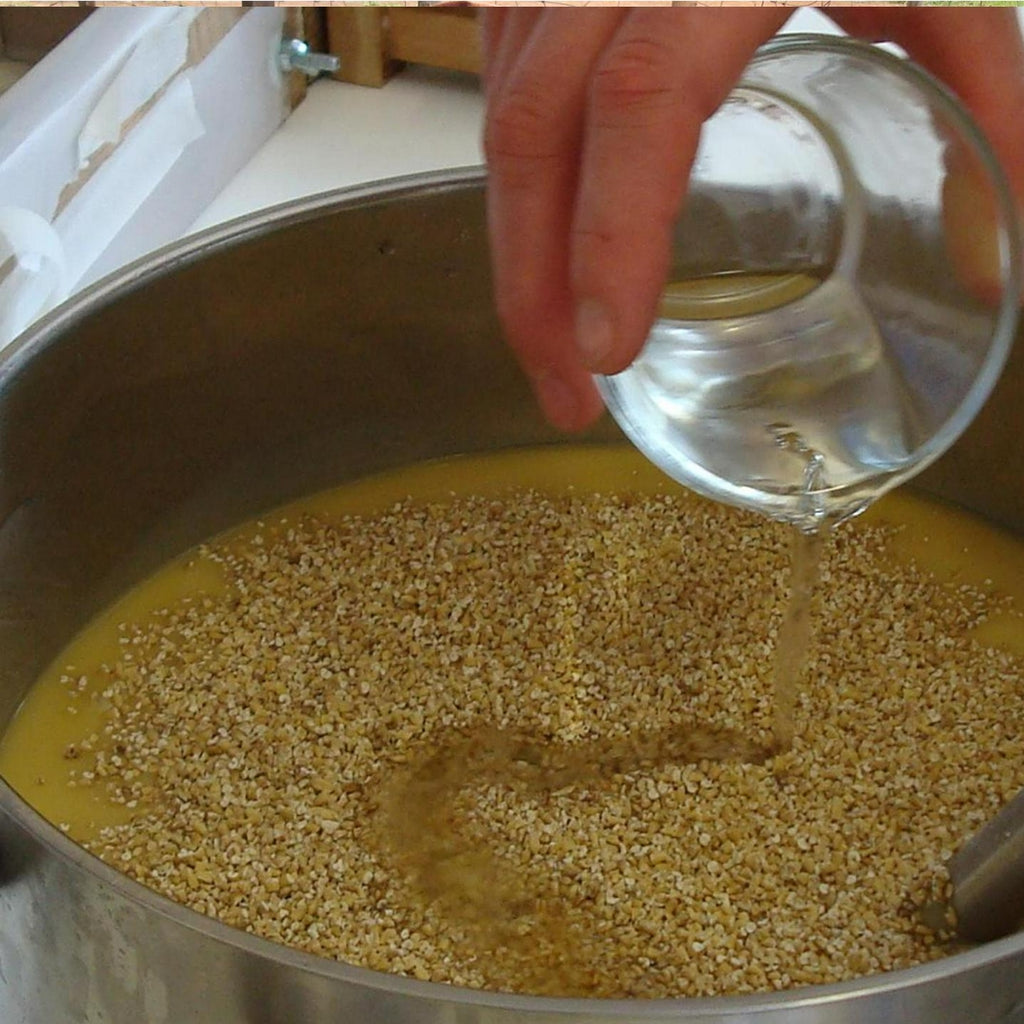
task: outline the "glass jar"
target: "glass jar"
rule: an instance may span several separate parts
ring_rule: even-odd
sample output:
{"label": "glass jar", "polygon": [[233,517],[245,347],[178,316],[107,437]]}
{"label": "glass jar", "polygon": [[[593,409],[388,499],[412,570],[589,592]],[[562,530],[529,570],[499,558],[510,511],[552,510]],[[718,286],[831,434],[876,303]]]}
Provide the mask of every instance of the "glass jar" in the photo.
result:
{"label": "glass jar", "polygon": [[598,379],[605,403],[630,438],[671,477],[707,496],[793,522],[805,530],[849,517],[938,457],[963,432],[988,395],[1008,354],[1016,324],[1022,279],[1019,225],[1004,175],[977,126],[950,92],[914,64],[868,44],[833,37],[781,36],[759,50],[736,89],[703,130],[684,213],[676,227],[672,270],[653,329],[637,361],[623,373]]}

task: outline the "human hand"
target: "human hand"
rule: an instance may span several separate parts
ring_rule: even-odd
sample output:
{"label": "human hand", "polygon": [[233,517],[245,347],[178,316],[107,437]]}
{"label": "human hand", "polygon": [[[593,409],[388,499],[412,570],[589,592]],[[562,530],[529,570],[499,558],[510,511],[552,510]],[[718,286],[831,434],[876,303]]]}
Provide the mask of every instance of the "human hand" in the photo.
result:
{"label": "human hand", "polygon": [[[551,423],[566,429],[580,429],[598,417],[602,407],[590,373],[614,373],[626,367],[639,351],[651,325],[668,266],[671,229],[682,202],[701,127],[733,88],[757,47],[773,35],[792,12],[788,9],[612,8],[576,10],[493,8],[484,13],[487,106],[485,147],[489,168],[488,211],[497,305],[507,334]],[[1014,10],[1013,9],[829,8],[828,15],[853,35],[894,41],[959,94],[991,141],[1010,176],[1020,206],[1024,210],[1024,55]]]}

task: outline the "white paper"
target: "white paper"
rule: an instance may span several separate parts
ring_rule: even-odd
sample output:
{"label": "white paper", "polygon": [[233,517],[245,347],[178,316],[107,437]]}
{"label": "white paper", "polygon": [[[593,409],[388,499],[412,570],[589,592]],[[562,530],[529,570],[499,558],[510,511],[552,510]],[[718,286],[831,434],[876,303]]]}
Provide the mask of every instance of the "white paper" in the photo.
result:
{"label": "white paper", "polygon": [[100,8],[0,99],[0,202],[41,218],[62,253],[59,266],[52,261],[32,265],[32,254],[26,248],[18,262],[4,265],[0,296],[6,315],[0,345],[64,295],[177,238],[276,129],[288,113],[286,84],[273,58],[280,45],[285,12],[278,8],[255,8],[244,13],[193,67],[189,31],[202,8]]}
{"label": "white paper", "polygon": [[179,238],[240,169],[244,167],[288,115],[285,83],[274,58],[280,45],[284,14],[282,8],[251,8],[202,63],[186,72],[205,131],[203,138],[188,146],[160,184],[77,284],[80,288],[143,254]]}
{"label": "white paper", "polygon": [[186,77],[176,78],[152,108],[123,141],[103,162],[89,180],[52,223],[67,253],[68,276],[73,287],[128,222],[147,198],[161,183],[187,146],[204,135],[203,124],[196,109],[191,85]]}
{"label": "white paper", "polygon": [[78,166],[83,169],[91,156],[104,145],[117,142],[127,121],[147,103],[151,101],[175,74],[184,67],[187,59],[190,27],[200,12],[200,7],[179,10],[169,23],[154,28],[137,43],[122,67],[94,107],[78,138]]}
{"label": "white paper", "polygon": [[0,348],[19,335],[27,326],[67,296],[67,270],[63,247],[57,234],[46,220],[32,211],[15,207],[0,207]]}
{"label": "white paper", "polygon": [[138,42],[175,17],[173,8],[100,8],[0,97],[0,202],[31,210],[49,220],[54,215],[63,190],[78,174],[77,137],[92,109]]}

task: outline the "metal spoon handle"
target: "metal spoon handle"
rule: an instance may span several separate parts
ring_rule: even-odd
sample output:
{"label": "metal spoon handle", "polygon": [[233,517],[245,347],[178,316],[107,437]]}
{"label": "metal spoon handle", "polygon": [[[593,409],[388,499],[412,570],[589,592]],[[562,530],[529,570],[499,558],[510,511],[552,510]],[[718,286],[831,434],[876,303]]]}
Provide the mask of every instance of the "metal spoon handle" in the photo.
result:
{"label": "metal spoon handle", "polygon": [[1019,929],[1024,922],[1024,789],[1003,807],[998,814],[961,847],[949,862],[949,870],[953,886],[952,904],[957,916],[957,931],[964,938],[976,941],[987,941],[1007,935]]}

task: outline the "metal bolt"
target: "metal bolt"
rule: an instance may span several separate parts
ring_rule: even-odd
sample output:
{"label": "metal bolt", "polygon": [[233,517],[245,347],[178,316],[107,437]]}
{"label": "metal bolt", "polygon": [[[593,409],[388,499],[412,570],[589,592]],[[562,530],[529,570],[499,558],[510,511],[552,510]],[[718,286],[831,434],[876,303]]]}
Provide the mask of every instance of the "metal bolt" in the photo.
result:
{"label": "metal bolt", "polygon": [[311,51],[307,43],[297,38],[287,38],[282,41],[278,55],[279,67],[285,72],[296,70],[313,77],[325,72],[336,72],[340,66],[340,60],[337,56]]}

